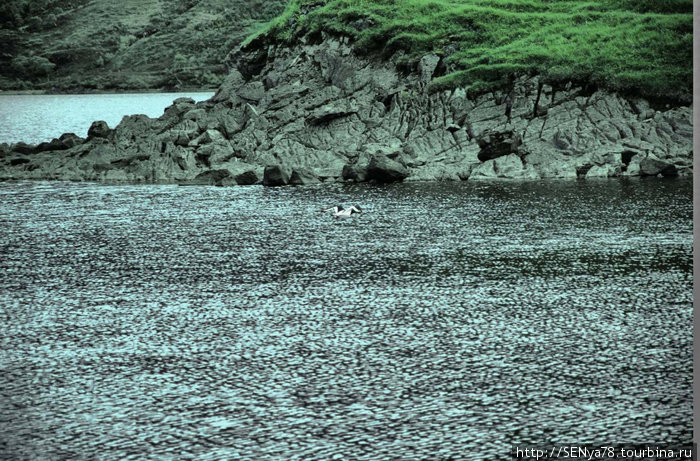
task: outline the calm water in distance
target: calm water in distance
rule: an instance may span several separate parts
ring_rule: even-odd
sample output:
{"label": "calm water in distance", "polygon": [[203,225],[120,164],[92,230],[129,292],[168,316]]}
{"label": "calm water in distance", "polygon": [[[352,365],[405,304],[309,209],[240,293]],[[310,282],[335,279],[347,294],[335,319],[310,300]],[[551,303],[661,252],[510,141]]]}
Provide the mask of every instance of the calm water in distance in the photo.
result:
{"label": "calm water in distance", "polygon": [[198,101],[205,100],[212,96],[212,92],[197,92],[195,93],[150,93],[128,94],[90,94],[68,95],[0,95],[0,143],[13,143],[21,141],[34,144],[50,140],[64,133],[72,132],[82,137],[87,136],[87,131],[93,121],[104,120],[113,129],[125,115],[145,114],[153,118],[162,115],[164,109],[179,97],[190,97]]}
{"label": "calm water in distance", "polygon": [[[40,182],[0,183],[0,442],[0,459],[367,459],[507,459],[512,445],[692,442],[692,268],[691,180],[605,180],[578,182],[349,185],[291,188],[236,187],[116,186]],[[318,211],[337,204],[360,204],[367,213],[341,221]]]}

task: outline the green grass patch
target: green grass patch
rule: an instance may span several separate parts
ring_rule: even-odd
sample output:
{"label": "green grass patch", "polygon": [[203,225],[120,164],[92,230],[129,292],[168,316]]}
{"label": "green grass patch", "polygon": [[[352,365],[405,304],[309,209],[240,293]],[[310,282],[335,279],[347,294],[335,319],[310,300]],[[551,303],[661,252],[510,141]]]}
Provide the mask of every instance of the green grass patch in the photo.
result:
{"label": "green grass patch", "polygon": [[522,74],[540,75],[552,83],[569,81],[582,82],[607,89],[652,97],[688,100],[692,91],[692,0],[400,0],[291,0],[282,14],[246,40],[246,46],[274,42],[293,43],[305,36],[316,37],[321,32],[351,36],[360,50],[390,54],[403,50],[407,62],[414,62],[427,53],[435,53],[443,57],[447,72],[432,83],[434,88],[464,86],[473,91],[488,90]]}

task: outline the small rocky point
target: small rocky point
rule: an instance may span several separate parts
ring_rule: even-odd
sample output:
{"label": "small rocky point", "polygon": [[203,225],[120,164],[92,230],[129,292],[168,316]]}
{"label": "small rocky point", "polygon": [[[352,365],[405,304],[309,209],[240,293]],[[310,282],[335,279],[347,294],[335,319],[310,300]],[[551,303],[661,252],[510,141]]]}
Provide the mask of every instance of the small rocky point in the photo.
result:
{"label": "small rocky point", "polygon": [[426,55],[412,74],[398,69],[393,60],[357,56],[347,39],[326,37],[320,43],[237,51],[231,58],[236,65],[212,99],[197,103],[187,98],[176,99],[157,120],[143,115],[126,116],[113,130],[104,122],[94,122],[85,140],[71,133],[33,147],[24,143],[0,145],[0,180],[41,179],[229,185],[302,185],[341,181],[382,183],[404,181],[630,177],[635,176],[675,176],[692,174],[692,112],[689,106],[657,107],[642,98],[631,98],[601,90],[594,91],[571,84],[553,88],[536,77],[518,78],[507,89],[469,98],[465,89],[431,92],[429,87],[440,57]]}

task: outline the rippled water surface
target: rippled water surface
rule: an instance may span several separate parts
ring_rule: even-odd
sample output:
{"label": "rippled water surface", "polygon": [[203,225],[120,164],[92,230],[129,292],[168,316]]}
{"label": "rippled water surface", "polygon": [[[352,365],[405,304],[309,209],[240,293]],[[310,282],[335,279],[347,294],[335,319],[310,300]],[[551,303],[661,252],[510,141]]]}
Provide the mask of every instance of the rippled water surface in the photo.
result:
{"label": "rippled water surface", "polygon": [[[691,442],[692,307],[691,302],[691,181],[610,181],[530,183],[409,184],[383,187],[338,185],[302,188],[135,186],[51,183],[0,183],[0,458],[5,459],[409,459],[505,459],[514,443]],[[318,211],[334,204],[361,204],[366,214],[341,221]]]}
{"label": "rippled water surface", "polygon": [[130,94],[78,94],[56,95],[0,95],[0,142],[11,143],[19,142],[36,143],[44,142],[68,132],[72,132],[82,137],[86,136],[91,123],[96,120],[105,120],[113,129],[125,115],[145,114],[153,118],[162,115],[165,108],[171,104],[174,99],[181,97],[190,97],[198,101],[208,99],[214,93],[208,92],[197,93],[152,93]]}

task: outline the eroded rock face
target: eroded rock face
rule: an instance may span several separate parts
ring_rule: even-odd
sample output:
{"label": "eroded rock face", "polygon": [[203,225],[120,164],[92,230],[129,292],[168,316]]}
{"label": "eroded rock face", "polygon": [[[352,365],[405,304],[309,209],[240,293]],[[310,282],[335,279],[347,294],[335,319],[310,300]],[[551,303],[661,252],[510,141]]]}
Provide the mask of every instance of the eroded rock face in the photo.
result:
{"label": "eroded rock face", "polygon": [[516,79],[508,89],[470,98],[463,89],[430,93],[429,82],[440,72],[440,58],[430,55],[421,59],[415,74],[402,75],[391,61],[356,56],[347,40],[326,38],[321,43],[243,51],[236,54],[236,65],[212,100],[197,103],[187,98],[177,99],[157,120],[141,115],[126,117],[112,130],[102,122],[93,123],[87,140],[67,136],[36,146],[21,144],[5,147],[0,160],[0,179],[40,179],[183,182],[204,181],[214,184],[309,184],[332,181],[381,182],[429,180],[579,178],[688,174],[692,173],[692,113],[690,107],[656,109],[643,99],[629,99],[603,91],[591,92],[572,85],[553,89],[535,77]]}

